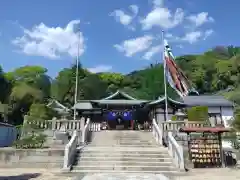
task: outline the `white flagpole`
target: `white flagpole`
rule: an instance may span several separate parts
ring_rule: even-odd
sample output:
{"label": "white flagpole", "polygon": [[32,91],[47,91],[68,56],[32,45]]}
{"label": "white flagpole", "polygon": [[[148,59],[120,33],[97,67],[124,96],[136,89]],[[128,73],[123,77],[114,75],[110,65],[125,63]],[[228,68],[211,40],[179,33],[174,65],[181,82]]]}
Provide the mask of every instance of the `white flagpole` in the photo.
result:
{"label": "white flagpole", "polygon": [[165,51],[164,36],[164,32],[162,29],[162,44],[163,48],[162,57],[164,64],[164,84],[165,100],[165,120],[168,121],[168,103],[167,88],[167,84],[166,69],[166,64]]}
{"label": "white flagpole", "polygon": [[77,45],[77,50],[76,65],[76,70],[75,85],[75,89],[74,104],[74,108],[75,106],[74,111],[74,120],[76,120],[77,111],[76,110],[77,99],[78,89],[78,82],[79,66],[79,50],[80,46],[79,48],[80,44],[79,45],[80,41],[80,29],[78,29],[79,39]]}

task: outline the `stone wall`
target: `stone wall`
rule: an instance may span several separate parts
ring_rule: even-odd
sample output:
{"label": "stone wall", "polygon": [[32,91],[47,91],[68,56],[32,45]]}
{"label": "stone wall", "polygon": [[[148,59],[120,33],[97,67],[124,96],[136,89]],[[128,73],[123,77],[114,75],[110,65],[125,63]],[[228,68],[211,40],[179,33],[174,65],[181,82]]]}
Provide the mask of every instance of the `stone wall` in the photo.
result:
{"label": "stone wall", "polygon": [[63,167],[63,165],[64,149],[35,149],[23,149],[5,148],[1,148],[0,151],[0,168],[52,168],[56,167],[59,168]]}

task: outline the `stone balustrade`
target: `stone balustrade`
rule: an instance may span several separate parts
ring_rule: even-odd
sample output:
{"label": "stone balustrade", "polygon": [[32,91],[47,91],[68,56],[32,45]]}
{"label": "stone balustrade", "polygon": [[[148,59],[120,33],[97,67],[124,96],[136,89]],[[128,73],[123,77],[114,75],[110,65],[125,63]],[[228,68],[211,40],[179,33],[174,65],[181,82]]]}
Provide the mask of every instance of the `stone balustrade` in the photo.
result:
{"label": "stone balustrade", "polygon": [[183,150],[182,146],[179,145],[175,139],[172,134],[172,132],[168,132],[168,139],[167,137],[168,149],[169,154],[173,159],[173,163],[174,161],[175,166],[181,170],[184,170],[185,167],[184,162],[184,157]]}
{"label": "stone balustrade", "polygon": [[162,142],[163,134],[162,130],[163,129],[159,128],[158,124],[157,124],[155,119],[153,119],[152,124],[152,132],[155,139],[158,144],[163,145],[163,140]]}
{"label": "stone balustrade", "polygon": [[65,171],[69,171],[74,161],[76,153],[78,142],[78,133],[76,129],[73,133],[73,134],[70,141],[69,142],[65,147],[64,153],[64,157],[63,170]]}
{"label": "stone balustrade", "polygon": [[82,131],[81,143],[84,144],[87,142],[89,133],[90,131],[90,124],[91,126],[90,118],[88,118],[86,123]]}
{"label": "stone balustrade", "polygon": [[152,125],[152,129],[153,135],[158,144],[162,145],[165,143],[168,147],[168,151],[169,155],[173,158],[173,163],[174,161],[175,166],[181,170],[184,170],[185,166],[184,161],[184,157],[183,148],[182,146],[178,144],[177,140],[174,138],[173,133],[177,133],[180,127],[202,127],[204,126],[204,122],[176,121],[172,121],[164,122],[157,124],[156,120],[154,119],[153,118]]}
{"label": "stone balustrade", "polygon": [[163,130],[163,131],[167,131],[170,132],[168,131],[174,132],[179,130],[179,128],[184,127],[203,127],[205,123],[206,122],[196,121],[167,121],[162,123],[161,123]]}

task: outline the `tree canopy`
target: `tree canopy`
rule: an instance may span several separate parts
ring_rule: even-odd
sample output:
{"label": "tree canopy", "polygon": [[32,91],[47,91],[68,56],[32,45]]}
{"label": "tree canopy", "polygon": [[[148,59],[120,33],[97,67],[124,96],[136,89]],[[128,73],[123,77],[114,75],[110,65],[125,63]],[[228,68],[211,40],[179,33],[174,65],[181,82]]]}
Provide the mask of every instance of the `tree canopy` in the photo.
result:
{"label": "tree canopy", "polygon": [[[44,67],[38,66],[26,66],[17,68],[13,71],[8,72],[4,72],[4,67],[0,67],[0,104],[6,104],[9,106],[7,113],[9,121],[15,124],[21,124],[24,114],[36,114],[38,107],[41,109],[41,117],[46,118],[49,113],[45,113],[42,105],[47,104],[50,99],[55,99],[67,107],[71,107],[74,103],[76,65],[62,69],[54,80],[47,75],[48,70]],[[221,94],[240,105],[239,91],[240,75],[240,48],[232,46],[226,47],[218,46],[200,55],[187,55],[176,57],[176,63],[178,64],[200,94]],[[94,74],[85,69],[79,63],[78,86],[78,100],[95,99],[99,99],[109,95],[120,89],[132,96],[141,99],[153,100],[164,95],[163,68],[162,64],[152,65],[145,69],[135,71],[125,75],[120,73],[100,73]],[[173,98],[177,95],[172,88],[168,87],[168,95]]]}

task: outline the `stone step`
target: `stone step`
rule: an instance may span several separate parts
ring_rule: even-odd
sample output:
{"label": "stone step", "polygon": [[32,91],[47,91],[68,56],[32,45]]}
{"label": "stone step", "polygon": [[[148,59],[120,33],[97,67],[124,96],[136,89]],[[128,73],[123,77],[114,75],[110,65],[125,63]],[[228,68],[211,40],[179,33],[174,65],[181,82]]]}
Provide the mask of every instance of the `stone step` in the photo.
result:
{"label": "stone step", "polygon": [[85,152],[83,153],[75,156],[83,158],[84,157],[95,157],[96,159],[98,158],[102,158],[100,157],[105,158],[110,157],[115,158],[113,157],[118,158],[125,158],[123,157],[128,158],[134,157],[138,158],[136,157],[143,158],[157,158],[155,159],[160,158],[164,158],[169,156],[165,154],[159,154],[161,153],[155,154],[151,154],[145,153],[147,154],[135,153],[102,153],[98,152],[94,153],[87,153]]}
{"label": "stone step", "polygon": [[133,147],[146,148],[148,147],[149,148],[154,148],[159,147],[159,145],[149,144],[118,144],[114,143],[116,144],[99,144],[89,145],[89,147],[95,147],[102,146],[117,147],[122,147],[120,146],[125,147],[131,147],[129,148]]}
{"label": "stone step", "polygon": [[95,162],[101,161],[99,162],[105,161],[103,162],[112,161],[117,161],[121,160],[123,162],[127,161],[128,162],[144,161],[149,162],[172,162],[172,159],[167,157],[162,158],[150,157],[121,157],[123,156],[115,157],[106,157],[102,156],[102,157],[85,156],[83,157],[78,157],[77,156],[76,161],[80,162],[83,161],[97,161]]}
{"label": "stone step", "polygon": [[175,170],[175,167],[169,166],[163,166],[165,165],[158,166],[160,165],[152,166],[122,166],[124,165],[119,166],[105,165],[104,164],[99,166],[89,165],[78,165],[74,166],[74,169],[79,170],[87,170],[85,171],[92,170],[111,170],[122,171],[120,170],[129,171],[156,171],[154,172],[161,171],[170,171]]}
{"label": "stone step", "polygon": [[138,150],[136,149],[130,149],[132,150],[127,149],[123,150],[125,149],[116,149],[114,148],[110,149],[112,148],[105,149],[101,148],[91,149],[88,148],[84,149],[79,152],[80,154],[85,153],[90,154],[88,153],[97,154],[111,154],[109,153],[114,154],[136,154],[140,155],[149,154],[163,154],[167,155],[168,153],[168,151],[164,151],[156,149],[149,150],[147,149],[142,149],[142,148]]}
{"label": "stone step", "polygon": [[97,147],[104,148],[112,148],[116,149],[120,148],[124,149],[122,148],[129,148],[127,149],[133,148],[137,149],[140,148],[145,149],[149,148],[148,149],[154,148],[158,149],[156,148],[161,148],[161,146],[157,145],[139,145],[133,144],[129,145],[123,144],[101,144],[97,145],[99,144],[96,144],[92,145],[87,145],[89,146],[85,149],[95,148],[99,148]]}
{"label": "stone step", "polygon": [[90,152],[97,151],[114,152],[128,152],[126,151],[133,152],[147,152],[145,151],[152,152],[168,152],[168,149],[160,146],[158,147],[140,147],[134,146],[136,147],[117,146],[97,146],[95,147],[88,146],[84,147],[81,151],[92,151]]}
{"label": "stone step", "polygon": [[139,160],[131,161],[118,161],[120,160],[112,161],[94,161],[96,160],[90,161],[82,160],[80,161],[79,161],[77,166],[90,166],[88,165],[95,166],[99,166],[103,165],[110,166],[172,166],[172,162],[168,161],[169,162],[162,161],[164,162],[156,161],[143,161]]}
{"label": "stone step", "polygon": [[116,142],[129,143],[129,142],[136,143],[153,143],[157,142],[153,139],[145,139],[147,140],[139,139],[115,139],[117,140],[106,141],[108,142],[112,142],[110,143]]}
{"label": "stone step", "polygon": [[135,175],[142,176],[142,177],[146,175],[153,174],[161,174],[169,178],[169,180],[176,180],[181,176],[186,176],[186,174],[185,172],[173,171],[137,171],[126,171],[120,170],[122,171],[118,171],[112,170],[114,171],[104,170],[87,170],[89,171],[83,170],[77,170],[73,169],[71,172],[67,173],[61,173],[61,176],[68,177],[77,177],[75,176],[82,177],[82,179],[85,175],[92,174],[107,174],[108,179],[110,179],[112,175],[113,177],[112,179],[117,179],[113,176],[115,175],[120,176],[118,175],[122,175],[125,177],[126,174],[134,176]]}

